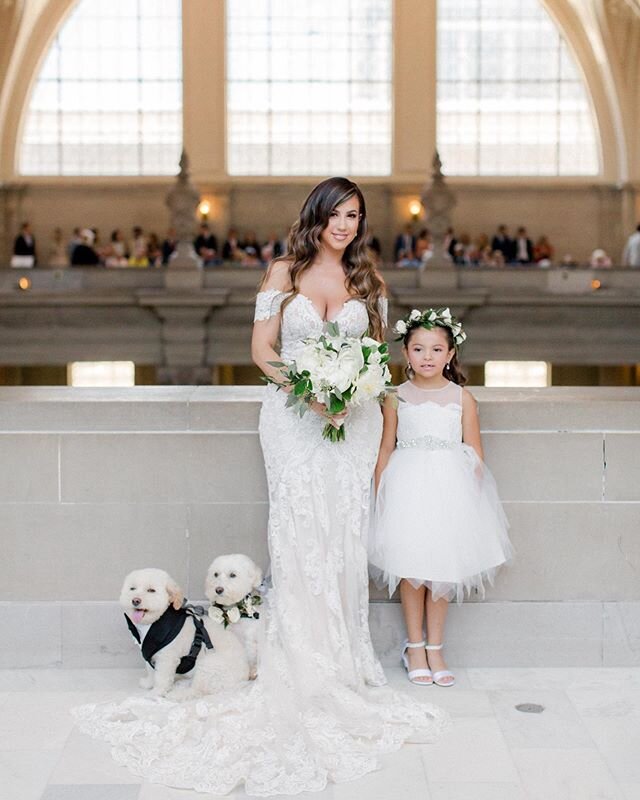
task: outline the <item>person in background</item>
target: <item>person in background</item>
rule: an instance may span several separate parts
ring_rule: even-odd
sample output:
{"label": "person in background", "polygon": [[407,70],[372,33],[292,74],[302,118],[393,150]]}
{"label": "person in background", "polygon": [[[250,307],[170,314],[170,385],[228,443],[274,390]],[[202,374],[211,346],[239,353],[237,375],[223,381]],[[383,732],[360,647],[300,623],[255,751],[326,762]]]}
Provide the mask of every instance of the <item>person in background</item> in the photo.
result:
{"label": "person in background", "polygon": [[149,236],[147,247],[147,255],[150,266],[157,267],[162,264],[162,247],[160,243],[159,238],[153,231]]}
{"label": "person in background", "polygon": [[612,267],[612,261],[604,249],[595,249],[591,255],[589,265],[593,268],[608,268]]}
{"label": "person in background", "polygon": [[369,227],[368,230],[366,240],[366,244],[369,249],[373,255],[376,263],[380,263],[381,259],[381,245],[380,241],[374,234],[373,228]]}
{"label": "person in background", "polygon": [[625,246],[622,258],[622,266],[637,268],[640,267],[640,224],[639,222],[635,232],[630,235]]}
{"label": "person in background", "polygon": [[13,254],[17,256],[32,256],[34,266],[37,262],[36,247],[35,239],[32,232],[30,223],[26,220],[22,225],[19,233],[14,242]]}
{"label": "person in background", "polygon": [[109,244],[103,250],[103,259],[106,267],[124,267],[128,265],[127,250],[127,246],[122,232],[119,228],[112,231]]}
{"label": "person in background", "polygon": [[514,252],[514,242],[508,234],[507,226],[503,225],[500,225],[491,242],[492,251],[499,250],[503,255],[505,263],[508,263],[513,260]]}
{"label": "person in background", "polygon": [[211,233],[209,226],[205,221],[200,226],[198,235],[194,242],[194,246],[197,254],[202,259],[204,266],[209,266],[215,263],[218,249],[218,244],[215,235]]}
{"label": "person in background", "polygon": [[162,244],[162,262],[165,266],[168,264],[171,257],[176,248],[177,244],[176,232],[174,228],[169,228],[165,239]]}
{"label": "person in background", "polygon": [[416,239],[412,231],[412,226],[409,222],[404,228],[403,233],[399,234],[396,238],[394,246],[394,262],[413,261],[414,257],[414,251]]}
{"label": "person in background", "polygon": [[56,227],[52,234],[47,260],[46,266],[59,268],[68,266],[69,262],[67,254],[67,249],[64,242],[62,230],[60,227]]}
{"label": "person in background", "polygon": [[67,250],[69,262],[72,263],[73,252],[76,246],[78,246],[82,241],[81,231],[79,227],[75,227],[72,232],[72,235],[67,245]]}
{"label": "person in background", "polygon": [[223,245],[222,255],[223,261],[239,261],[242,257],[240,250],[239,238],[237,229],[233,228],[228,228],[227,236]]}
{"label": "person in background", "polygon": [[245,235],[244,241],[241,245],[241,249],[244,254],[241,261],[242,266],[256,266],[261,264],[261,246],[257,239],[256,235],[254,231],[248,231]]}
{"label": "person in background", "polygon": [[281,242],[276,233],[271,232],[266,243],[261,247],[260,256],[261,260],[264,264],[268,264],[273,260],[280,257],[283,252]]}
{"label": "person in background", "polygon": [[517,233],[514,245],[514,255],[513,262],[521,264],[529,264],[533,263],[533,242],[528,238],[526,230],[524,227],[519,227]]}
{"label": "person in background", "polygon": [[552,262],[554,254],[554,249],[545,235],[541,235],[536,243],[534,247],[534,259],[536,263],[543,261]]}
{"label": "person in background", "polygon": [[424,228],[419,231],[419,232],[414,245],[414,257],[416,261],[422,261],[424,255],[430,248],[430,238],[428,229]]}
{"label": "person in background", "polygon": [[74,248],[71,260],[71,266],[98,266],[100,263],[99,255],[94,246],[95,240],[95,234],[92,229],[86,228],[80,232],[81,242]]}
{"label": "person in background", "polygon": [[458,242],[454,234],[454,230],[451,226],[447,231],[444,242],[444,250],[448,253],[452,260],[454,259],[454,255],[455,247]]}

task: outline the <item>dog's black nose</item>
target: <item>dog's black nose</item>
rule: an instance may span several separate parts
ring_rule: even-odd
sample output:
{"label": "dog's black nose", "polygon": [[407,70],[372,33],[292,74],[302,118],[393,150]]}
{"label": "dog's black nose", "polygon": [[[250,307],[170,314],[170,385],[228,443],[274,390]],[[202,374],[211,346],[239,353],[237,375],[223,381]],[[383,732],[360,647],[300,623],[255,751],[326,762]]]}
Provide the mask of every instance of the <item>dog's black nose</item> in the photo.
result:
{"label": "dog's black nose", "polygon": [[222,587],[216,587],[215,591],[216,593],[216,594],[220,595],[224,592],[224,588]]}
{"label": "dog's black nose", "polygon": [[133,598],[132,601],[131,600],[133,606],[136,607],[140,605],[142,601],[141,600],[140,598]]}

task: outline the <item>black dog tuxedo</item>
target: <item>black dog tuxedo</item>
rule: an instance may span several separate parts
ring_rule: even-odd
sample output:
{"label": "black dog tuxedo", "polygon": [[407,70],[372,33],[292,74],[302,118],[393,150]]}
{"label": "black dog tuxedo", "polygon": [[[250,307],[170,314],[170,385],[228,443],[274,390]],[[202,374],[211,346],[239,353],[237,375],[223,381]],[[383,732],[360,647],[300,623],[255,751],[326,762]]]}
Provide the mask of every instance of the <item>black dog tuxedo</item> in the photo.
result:
{"label": "black dog tuxedo", "polygon": [[214,649],[203,622],[197,615],[192,608],[186,607],[176,610],[170,605],[160,618],[151,625],[142,641],[139,631],[126,613],[124,615],[130,632],[141,647],[142,657],[155,669],[153,659],[155,654],[165,647],[178,636],[188,618],[192,618],[195,626],[194,640],[188,654],[182,658],[176,670],[176,674],[186,674],[193,669],[203,644],[210,650]]}

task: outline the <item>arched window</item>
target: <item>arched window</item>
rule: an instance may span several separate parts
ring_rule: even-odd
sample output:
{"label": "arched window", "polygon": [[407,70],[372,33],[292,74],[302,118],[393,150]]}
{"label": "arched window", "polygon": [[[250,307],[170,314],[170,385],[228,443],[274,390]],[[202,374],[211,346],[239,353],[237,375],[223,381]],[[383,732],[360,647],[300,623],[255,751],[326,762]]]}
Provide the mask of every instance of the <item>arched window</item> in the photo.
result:
{"label": "arched window", "polygon": [[326,0],[312,3],[295,0],[227,0],[227,116],[228,172],[233,175],[324,175],[328,174],[379,175],[391,173],[391,110],[392,0]]}
{"label": "arched window", "polygon": [[25,122],[19,165],[19,173],[33,175],[155,175],[176,173],[182,142],[181,0],[81,0],[58,33],[45,59],[33,91]]}
{"label": "arched window", "polygon": [[438,145],[446,173],[461,175],[592,175],[599,173],[599,166],[593,117],[583,82],[568,48],[556,27],[538,0],[438,0],[438,78],[437,93]]}

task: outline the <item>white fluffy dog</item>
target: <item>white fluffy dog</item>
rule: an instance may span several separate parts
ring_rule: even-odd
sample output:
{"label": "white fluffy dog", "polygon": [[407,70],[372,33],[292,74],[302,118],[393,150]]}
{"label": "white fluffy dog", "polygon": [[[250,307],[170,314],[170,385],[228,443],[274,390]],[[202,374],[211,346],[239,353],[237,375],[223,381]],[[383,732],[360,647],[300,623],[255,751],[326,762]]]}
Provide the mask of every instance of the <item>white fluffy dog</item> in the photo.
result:
{"label": "white fluffy dog", "polygon": [[217,623],[219,627],[234,631],[242,641],[249,661],[250,677],[255,679],[257,671],[258,644],[262,631],[259,609],[261,598],[256,590],[262,582],[263,577],[261,569],[247,556],[242,554],[230,554],[217,557],[208,568],[205,586],[205,594],[212,604],[209,610],[209,617]]}
{"label": "white fluffy dog", "polygon": [[[130,631],[139,642],[146,662],[147,675],[139,682],[142,688],[151,689],[156,696],[166,695],[172,687],[177,673],[193,676],[190,686],[173,689],[172,699],[186,699],[227,689],[249,678],[249,668],[243,645],[234,634],[213,623],[207,618],[200,620],[183,607],[183,592],[167,572],[152,567],[131,572],[124,580],[120,597]],[[208,649],[206,645],[206,634],[214,648]]]}

